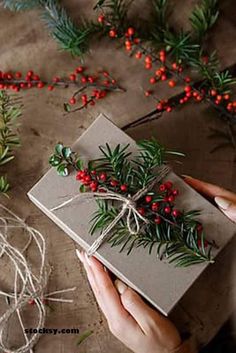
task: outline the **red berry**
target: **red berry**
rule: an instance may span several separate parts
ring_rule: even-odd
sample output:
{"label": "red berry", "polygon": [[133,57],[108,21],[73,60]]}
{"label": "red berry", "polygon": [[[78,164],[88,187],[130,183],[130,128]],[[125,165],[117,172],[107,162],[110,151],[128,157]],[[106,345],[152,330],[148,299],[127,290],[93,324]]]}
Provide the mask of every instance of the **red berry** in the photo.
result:
{"label": "red berry", "polygon": [[230,99],[230,95],[229,94],[225,94],[224,97],[225,100],[229,100]]}
{"label": "red berry", "polygon": [[180,216],[180,211],[176,209],[175,208],[172,212],[172,214],[175,218],[176,217]]}
{"label": "red berry", "polygon": [[160,216],[159,216],[155,218],[154,221],[156,224],[161,224],[162,220]]}
{"label": "red berry", "polygon": [[77,67],[75,71],[77,72],[75,73],[82,73],[84,71],[84,67],[82,66],[78,66],[80,67]]}
{"label": "red berry", "polygon": [[171,208],[168,206],[164,208],[164,212],[168,214],[171,213]]}
{"label": "red berry", "polygon": [[112,38],[116,37],[117,33],[114,29],[111,29],[109,32],[109,36]]}
{"label": "red berry", "polygon": [[103,23],[105,19],[105,16],[104,15],[100,15],[99,17],[98,15],[98,21],[99,23]]}
{"label": "red berry", "polygon": [[53,82],[57,83],[58,82],[60,81],[60,78],[56,76],[56,77],[53,78]]}
{"label": "red berry", "polygon": [[116,180],[111,180],[110,182],[111,186],[116,187],[118,185],[118,181]]}
{"label": "red berry", "polygon": [[145,198],[145,200],[148,204],[149,203],[152,201],[152,196],[151,195],[147,195]]}
{"label": "red berry", "polygon": [[161,76],[162,74],[162,72],[159,68],[157,71],[156,69],[155,75],[157,76]]}
{"label": "red berry", "polygon": [[173,183],[169,180],[165,182],[165,186],[167,189],[171,189],[173,185]]}
{"label": "red berry", "polygon": [[120,190],[124,192],[126,192],[128,188],[126,184],[122,184],[120,187]]}
{"label": "red berry", "polygon": [[25,88],[26,86],[26,84],[22,82],[21,81],[20,86],[21,88]]}
{"label": "red berry", "polygon": [[49,91],[51,91],[55,88],[54,87],[53,85],[49,85],[48,88]]}
{"label": "red berry", "polygon": [[109,73],[107,71],[103,71],[103,76],[105,77],[109,77]]}
{"label": "red berry", "polygon": [[178,69],[178,67],[177,63],[173,63],[172,66],[173,69],[176,70]]}
{"label": "red berry", "polygon": [[39,75],[33,75],[32,78],[34,81],[39,81],[40,79]]}
{"label": "red berry", "polygon": [[176,86],[176,82],[174,80],[170,80],[168,83],[169,87],[173,88],[174,87]]}
{"label": "red berry", "polygon": [[222,96],[221,95],[217,95],[216,98],[219,102],[220,101],[222,100]]}
{"label": "red berry", "polygon": [[166,188],[165,184],[161,184],[159,187],[160,192],[161,191],[165,191],[166,189]]}
{"label": "red berry", "polygon": [[148,70],[152,68],[152,63],[146,63],[145,66],[146,69]]}
{"label": "red berry", "polygon": [[145,63],[152,63],[152,59],[151,56],[146,56],[145,59]]}
{"label": "red berry", "polygon": [[192,87],[190,86],[185,86],[184,91],[187,92],[191,92],[192,91]]}
{"label": "red berry", "polygon": [[187,98],[190,98],[192,96],[192,92],[187,92],[186,95]]}
{"label": "red berry", "polygon": [[184,99],[180,99],[179,102],[181,104],[183,104],[185,102]]}
{"label": "red berry", "polygon": [[168,113],[172,111],[172,107],[168,106],[166,108],[166,112],[168,112]]}
{"label": "red berry", "polygon": [[104,172],[103,172],[99,175],[99,179],[103,181],[106,181],[107,179],[107,174]]}
{"label": "red berry", "polygon": [[87,77],[83,76],[81,78],[81,83],[86,83],[87,81]]}
{"label": "red berry", "polygon": [[32,86],[33,86],[31,82],[28,82],[27,86],[28,88],[32,88]]}
{"label": "red berry", "polygon": [[165,66],[161,66],[163,67],[160,67],[160,71],[163,73],[167,72],[166,71],[166,67]]}
{"label": "red berry", "polygon": [[22,77],[22,73],[20,72],[16,72],[15,75],[16,78],[21,78]]}
{"label": "red berry", "polygon": [[69,103],[73,105],[76,103],[76,100],[73,96],[71,99],[70,97]]}
{"label": "red berry", "polygon": [[134,28],[133,27],[129,27],[127,31],[127,32],[129,36],[133,36],[135,32]]}
{"label": "red berry", "polygon": [[75,74],[71,74],[70,73],[69,78],[71,81],[75,81],[76,79],[76,75]]}
{"label": "red berry", "polygon": [[162,109],[163,111],[163,105],[164,104],[161,103],[157,104],[157,109],[161,111]]}
{"label": "red berry", "polygon": [[98,183],[96,181],[92,181],[89,185],[92,191],[97,191]]}
{"label": "red berry", "polygon": [[161,75],[161,80],[164,81],[167,79],[167,76],[164,74]]}
{"label": "red berry", "polygon": [[33,71],[31,70],[30,70],[27,72],[27,76],[30,77],[33,75]]}
{"label": "red berry", "polygon": [[155,84],[156,82],[156,78],[155,77],[151,77],[149,81],[151,84]]}
{"label": "red berry", "polygon": [[85,103],[87,103],[87,95],[85,94],[84,93],[81,97],[82,101]]}
{"label": "red berry", "polygon": [[159,53],[159,56],[165,56],[166,55],[166,51],[165,50],[161,50]]}
{"label": "red berry", "polygon": [[131,47],[132,44],[130,40],[126,40],[125,43],[126,48],[127,47]]}
{"label": "red berry", "polygon": [[212,96],[216,96],[217,95],[217,91],[215,89],[211,89],[210,92],[211,97]]}
{"label": "red berry", "polygon": [[141,207],[139,209],[138,207],[138,212],[143,216],[145,213],[145,209]]}
{"label": "red berry", "polygon": [[89,75],[88,80],[90,83],[94,83],[95,82],[95,78],[91,76],[90,77]]}
{"label": "red berry", "polygon": [[153,203],[152,203],[151,207],[152,211],[157,211],[159,207],[159,203],[155,202]]}
{"label": "red berry", "polygon": [[147,97],[151,95],[152,93],[152,91],[148,90],[146,91],[145,92],[145,96]]}
{"label": "red berry", "polygon": [[174,189],[173,191],[172,189],[172,193],[174,196],[178,196],[179,194],[179,190],[178,189]]}
{"label": "red berry", "polygon": [[191,78],[187,76],[187,77],[184,78],[184,80],[186,83],[190,83],[191,82]]}
{"label": "red berry", "polygon": [[42,88],[44,87],[44,84],[41,80],[37,85],[37,87],[41,89]]}
{"label": "red berry", "polygon": [[174,196],[172,195],[171,194],[168,198],[168,202],[172,203],[174,200]]}
{"label": "red berry", "polygon": [[136,52],[135,56],[137,59],[141,59],[142,55],[142,52],[138,51],[139,52]]}

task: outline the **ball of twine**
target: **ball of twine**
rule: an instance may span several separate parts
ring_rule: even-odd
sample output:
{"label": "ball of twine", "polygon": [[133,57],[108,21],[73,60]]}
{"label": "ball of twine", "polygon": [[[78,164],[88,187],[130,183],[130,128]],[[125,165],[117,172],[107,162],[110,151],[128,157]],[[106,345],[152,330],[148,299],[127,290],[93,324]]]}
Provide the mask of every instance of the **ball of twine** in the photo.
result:
{"label": "ball of twine", "polygon": [[[27,225],[24,221],[11,211],[2,205],[0,205],[0,259],[4,256],[8,257],[14,269],[14,274],[13,289],[10,293],[0,290],[0,295],[4,296],[9,304],[7,309],[4,314],[0,317],[0,350],[9,353],[17,353],[32,352],[32,349],[40,337],[39,329],[44,327],[46,315],[45,299],[63,302],[72,302],[72,300],[55,297],[54,295],[75,290],[75,287],[44,294],[50,272],[50,269],[45,259],[45,253],[46,249],[44,236],[39,231]],[[4,339],[4,333],[13,315],[16,314],[26,342],[21,346],[15,349],[11,349]],[[30,298],[34,302],[36,309],[34,312],[38,314],[35,333],[29,336],[25,332],[24,320],[21,312],[25,305],[28,305]],[[19,237],[22,230],[27,237],[26,243],[23,249],[19,249],[11,244],[10,234],[13,230]],[[36,247],[35,257],[39,259],[39,268],[33,269],[32,263],[27,259],[25,254],[30,245],[34,243]]]}

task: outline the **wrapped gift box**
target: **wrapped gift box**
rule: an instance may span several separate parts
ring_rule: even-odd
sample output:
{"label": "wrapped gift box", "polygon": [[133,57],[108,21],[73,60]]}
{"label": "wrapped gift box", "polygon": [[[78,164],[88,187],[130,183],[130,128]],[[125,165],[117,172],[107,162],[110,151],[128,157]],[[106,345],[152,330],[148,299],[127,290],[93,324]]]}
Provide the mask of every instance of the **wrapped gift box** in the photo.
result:
{"label": "wrapped gift box", "polygon": [[[214,264],[203,263],[185,268],[179,268],[158,259],[154,250],[150,256],[147,250],[141,247],[133,249],[129,255],[125,252],[119,252],[120,246],[113,247],[105,241],[95,254],[97,258],[118,277],[142,295],[165,315],[170,312],[184,294],[207,266],[214,266]],[[29,198],[77,243],[87,251],[98,235],[90,236],[89,231],[89,223],[92,213],[98,209],[95,201],[83,202],[75,201],[66,206],[52,212],[51,209],[79,192],[79,184],[75,177],[75,171],[66,177],[58,176],[55,169],[51,168],[28,193]],[[187,210],[198,209],[203,212],[198,218],[203,224],[208,240],[214,240],[220,248],[212,250],[214,257],[230,240],[236,232],[235,224],[229,220],[215,207],[190,187],[180,178],[172,172],[167,177],[180,191],[180,195],[176,201],[177,208]],[[101,154],[98,146],[107,143],[113,148],[118,144],[130,144],[130,151],[137,152],[136,142],[101,114],[82,136],[74,144],[73,149],[87,160],[99,158]]]}

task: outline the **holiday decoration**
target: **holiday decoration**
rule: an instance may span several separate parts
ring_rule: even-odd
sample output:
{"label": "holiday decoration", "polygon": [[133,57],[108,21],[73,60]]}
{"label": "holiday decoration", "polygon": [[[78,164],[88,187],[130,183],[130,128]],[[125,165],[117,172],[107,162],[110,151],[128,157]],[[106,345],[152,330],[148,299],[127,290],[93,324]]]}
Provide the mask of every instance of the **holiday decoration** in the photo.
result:
{"label": "holiday decoration", "polygon": [[[64,176],[68,174],[68,165],[72,165],[77,172],[76,179],[81,182],[80,191],[84,193],[85,199],[95,198],[98,202],[98,209],[93,216],[90,233],[94,234],[98,229],[102,234],[87,252],[93,254],[109,234],[111,246],[122,245],[121,251],[126,247],[129,254],[134,247],[142,246],[149,249],[149,254],[155,246],[159,258],[164,258],[178,266],[186,266],[207,261],[212,263],[211,252],[211,247],[205,239],[203,227],[195,218],[199,215],[199,211],[181,211],[175,208],[174,202],[179,193],[171,181],[161,182],[169,171],[168,167],[164,167],[164,159],[166,154],[176,154],[166,150],[155,140],[148,141],[144,140],[138,143],[139,153],[134,160],[128,151],[129,145],[124,146],[118,145],[112,150],[107,143],[105,148],[99,147],[102,153],[101,158],[89,161],[85,168],[81,159],[74,152],[60,144],[56,145],[54,154],[50,159],[50,164],[57,168],[58,173]],[[65,202],[54,210],[69,204]],[[124,204],[120,211],[120,203]],[[68,201],[73,202],[74,198]]]}
{"label": "holiday decoration", "polygon": [[[0,350],[4,352],[18,353],[33,352],[32,349],[40,337],[40,333],[44,327],[47,311],[48,302],[59,302],[72,303],[74,300],[61,298],[60,295],[75,290],[75,287],[47,293],[46,288],[49,276],[51,271],[46,261],[45,254],[46,248],[44,238],[40,232],[29,226],[21,219],[11,211],[2,205],[0,205],[0,260],[2,261],[7,257],[14,270],[14,276],[12,280],[11,291],[0,290],[0,298],[5,298],[7,308],[0,318]],[[11,336],[9,333],[5,335],[7,329],[11,320],[15,316],[17,317],[23,336],[25,343],[18,347],[13,346],[9,341]],[[34,305],[34,312],[37,319],[34,323],[36,330],[31,336],[27,335],[25,329],[24,320],[27,310],[31,310]],[[36,247],[34,254],[33,260],[29,260],[29,251],[32,244]],[[25,242],[22,248],[17,245],[22,237]]]}
{"label": "holiday decoration", "polygon": [[[97,100],[104,98],[108,92],[116,91],[125,92],[123,88],[119,87],[115,79],[106,71],[100,71],[95,74],[89,74],[86,68],[80,65],[73,72],[69,74],[67,78],[61,78],[58,76],[53,77],[51,81],[48,82],[42,79],[37,73],[30,69],[24,76],[20,71],[12,72],[4,72],[0,71],[0,89],[5,90],[9,89],[18,92],[21,90],[26,90],[34,88],[42,89],[45,88],[49,91],[52,91],[56,88],[68,88],[72,87],[76,90],[70,98],[68,102],[64,103],[64,108],[66,112],[73,112],[95,105]],[[76,105],[80,105],[77,108]]]}
{"label": "holiday decoration", "polygon": [[66,147],[61,143],[57,144],[54,152],[49,161],[53,167],[28,193],[31,200],[57,224],[87,251],[89,255],[94,254],[115,274],[138,291],[165,314],[169,312],[208,264],[214,262],[215,256],[235,234],[235,225],[223,215],[220,211],[187,185],[184,181],[171,171],[165,163],[165,158],[172,153],[165,149],[154,140],[141,142],[139,146],[121,130],[113,125],[108,119],[101,115],[77,141],[72,148]]}
{"label": "holiday decoration", "polygon": [[[19,98],[13,96],[9,96],[5,91],[0,91],[0,170],[9,162],[14,158],[13,152],[15,148],[19,147],[19,140],[18,136],[16,132],[17,121],[21,115],[21,107]],[[7,177],[4,175],[0,175],[0,193],[6,196],[10,186]]]}

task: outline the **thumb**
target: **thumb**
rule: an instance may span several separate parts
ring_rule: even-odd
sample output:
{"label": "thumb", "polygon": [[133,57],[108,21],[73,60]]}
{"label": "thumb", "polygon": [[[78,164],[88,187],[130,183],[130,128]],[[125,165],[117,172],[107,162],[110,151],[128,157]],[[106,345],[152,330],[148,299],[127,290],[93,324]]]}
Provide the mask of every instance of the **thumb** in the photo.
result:
{"label": "thumb", "polygon": [[124,307],[136,321],[144,332],[146,332],[150,326],[150,321],[153,321],[153,317],[160,316],[160,321],[161,319],[161,315],[159,314],[145,303],[142,299],[134,290],[130,288],[120,280],[116,279],[115,284],[116,287],[120,295],[120,299]]}
{"label": "thumb", "polygon": [[236,222],[236,203],[231,200],[221,196],[216,196],[214,199],[216,203],[224,214],[234,222]]}

